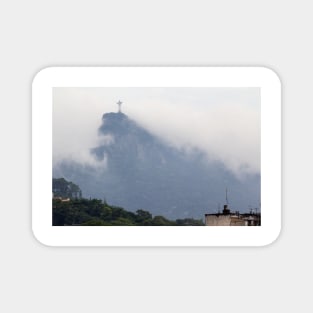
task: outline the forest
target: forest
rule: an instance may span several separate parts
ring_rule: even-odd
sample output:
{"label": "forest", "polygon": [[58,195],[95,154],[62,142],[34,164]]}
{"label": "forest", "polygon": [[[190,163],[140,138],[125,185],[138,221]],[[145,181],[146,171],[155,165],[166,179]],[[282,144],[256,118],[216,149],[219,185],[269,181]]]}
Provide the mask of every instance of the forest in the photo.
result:
{"label": "forest", "polygon": [[153,216],[150,212],[143,210],[138,210],[134,212],[127,211],[120,207],[109,205],[105,201],[97,199],[86,199],[82,198],[78,199],[69,199],[53,198],[53,226],[202,226],[204,225],[203,221],[191,218],[180,219],[174,220],[176,221],[169,220],[162,216]]}
{"label": "forest", "polygon": [[72,182],[67,181],[63,178],[54,178],[52,186],[53,195],[52,204],[52,222],[53,226],[204,226],[203,221],[191,218],[179,219],[173,221],[159,215],[153,216],[149,211],[143,210],[138,210],[135,212],[128,211],[121,207],[110,205],[105,200],[93,199],[87,199],[82,197],[82,193],[80,187]]}

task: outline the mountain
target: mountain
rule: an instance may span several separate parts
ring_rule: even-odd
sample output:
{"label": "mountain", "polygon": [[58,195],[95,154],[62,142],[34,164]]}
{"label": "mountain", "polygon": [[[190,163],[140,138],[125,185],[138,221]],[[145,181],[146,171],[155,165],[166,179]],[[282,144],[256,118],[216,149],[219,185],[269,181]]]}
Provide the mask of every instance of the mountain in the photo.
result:
{"label": "mountain", "polygon": [[247,211],[249,205],[254,205],[258,202],[260,191],[260,175],[255,175],[239,179],[219,162],[209,162],[205,154],[198,149],[186,150],[178,149],[152,134],[122,113],[108,113],[103,115],[101,125],[99,129],[99,136],[106,140],[101,144],[90,151],[96,160],[102,165],[96,168],[71,161],[65,160],[53,168],[53,177],[63,177],[76,183],[80,186],[85,197],[105,198],[108,203],[123,207],[128,210],[135,211],[139,209],[147,210],[156,215],[161,215],[173,219],[190,217],[195,218],[202,218],[205,213],[217,212],[218,203],[223,204],[225,197],[225,189],[226,185],[229,191],[228,196],[231,209],[241,211]]}

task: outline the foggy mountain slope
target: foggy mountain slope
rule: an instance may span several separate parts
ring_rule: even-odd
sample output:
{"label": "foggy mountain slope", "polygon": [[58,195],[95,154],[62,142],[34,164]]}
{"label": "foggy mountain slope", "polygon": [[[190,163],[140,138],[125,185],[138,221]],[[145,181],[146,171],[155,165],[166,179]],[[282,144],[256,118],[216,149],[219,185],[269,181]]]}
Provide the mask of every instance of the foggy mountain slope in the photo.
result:
{"label": "foggy mountain slope", "polygon": [[208,162],[205,154],[197,149],[185,151],[172,147],[138,125],[123,113],[108,113],[103,115],[102,123],[99,129],[99,137],[103,139],[103,143],[92,149],[91,153],[100,163],[104,160],[102,167],[94,168],[90,166],[67,160],[60,163],[53,170],[53,177],[63,177],[72,181],[79,185],[83,192],[84,197],[95,197],[101,199],[105,198],[108,203],[124,207],[125,209],[134,211],[140,209],[148,210],[155,215],[162,215],[172,219],[187,217],[202,218],[205,213],[217,211],[218,203],[224,204],[226,185],[229,190],[229,200],[232,210],[247,211],[249,205],[255,207],[259,198],[260,182],[260,175],[250,176],[243,181],[239,180],[219,162]]}

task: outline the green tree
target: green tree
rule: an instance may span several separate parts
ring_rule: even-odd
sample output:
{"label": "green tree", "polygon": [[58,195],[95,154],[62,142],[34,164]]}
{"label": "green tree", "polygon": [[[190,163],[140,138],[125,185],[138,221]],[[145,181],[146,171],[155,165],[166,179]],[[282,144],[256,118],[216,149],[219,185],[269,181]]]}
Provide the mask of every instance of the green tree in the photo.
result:
{"label": "green tree", "polygon": [[161,216],[155,216],[152,221],[152,225],[157,226],[171,226],[175,225],[175,222],[173,222],[169,220],[168,221],[165,217]]}

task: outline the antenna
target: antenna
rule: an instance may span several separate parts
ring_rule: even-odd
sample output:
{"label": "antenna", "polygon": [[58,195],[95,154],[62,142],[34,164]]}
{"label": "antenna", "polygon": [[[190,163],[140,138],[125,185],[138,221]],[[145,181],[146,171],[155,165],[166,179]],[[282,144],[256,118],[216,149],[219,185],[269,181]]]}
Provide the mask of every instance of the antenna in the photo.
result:
{"label": "antenna", "polygon": [[228,191],[226,186],[226,203],[228,206]]}

